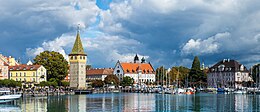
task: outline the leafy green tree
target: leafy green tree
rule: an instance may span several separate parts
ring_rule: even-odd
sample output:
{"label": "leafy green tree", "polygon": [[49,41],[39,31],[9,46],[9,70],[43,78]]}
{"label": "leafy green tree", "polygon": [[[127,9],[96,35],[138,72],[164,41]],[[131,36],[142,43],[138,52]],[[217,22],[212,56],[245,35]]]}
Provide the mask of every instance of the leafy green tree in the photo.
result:
{"label": "leafy green tree", "polygon": [[92,66],[90,65],[86,65],[86,68],[87,70],[92,68]]}
{"label": "leafy green tree", "polygon": [[93,81],[92,82],[92,87],[98,87],[96,88],[103,87],[104,86],[104,82],[101,80],[95,80]]}
{"label": "leafy green tree", "polygon": [[2,80],[0,80],[0,86],[3,87],[21,87],[22,85],[23,84],[19,81],[17,81],[6,79]]}
{"label": "leafy green tree", "polygon": [[105,81],[104,79],[105,84],[112,84],[119,85],[119,80],[117,76],[113,75],[108,75],[105,79]]}
{"label": "leafy green tree", "polygon": [[50,86],[48,82],[44,81],[43,81],[41,82],[40,82],[39,86],[41,87]]}
{"label": "leafy green tree", "polygon": [[71,84],[70,83],[66,81],[62,81],[61,83],[63,87],[67,87]]}
{"label": "leafy green tree", "polygon": [[130,86],[134,83],[134,79],[128,76],[125,77],[124,76],[122,82],[121,80],[121,85],[124,86]]}
{"label": "leafy green tree", "polygon": [[63,80],[66,76],[68,73],[68,63],[65,59],[60,53],[52,51],[45,51],[41,53],[34,58],[34,64],[37,64],[42,65],[46,68],[47,72],[47,78],[48,82],[51,78],[54,78],[58,80],[59,81]]}
{"label": "leafy green tree", "polygon": [[177,83],[177,79],[180,86],[184,86],[187,82],[186,83],[188,76],[188,75],[190,71],[190,69],[186,67],[180,66],[179,67],[178,66],[172,67],[170,72],[169,72],[170,82],[174,82]]}

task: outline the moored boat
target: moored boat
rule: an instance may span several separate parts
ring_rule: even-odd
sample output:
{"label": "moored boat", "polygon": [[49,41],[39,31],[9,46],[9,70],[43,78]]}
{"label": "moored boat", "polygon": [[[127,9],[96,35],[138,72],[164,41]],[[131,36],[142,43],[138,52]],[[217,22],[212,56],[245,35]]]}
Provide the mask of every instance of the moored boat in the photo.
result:
{"label": "moored boat", "polygon": [[236,94],[246,94],[247,93],[246,90],[237,90],[233,92]]}
{"label": "moored boat", "polygon": [[10,94],[10,91],[8,90],[4,90],[6,91],[0,91],[0,95],[1,93],[0,98],[0,103],[7,103],[18,99],[21,98],[21,94]]}

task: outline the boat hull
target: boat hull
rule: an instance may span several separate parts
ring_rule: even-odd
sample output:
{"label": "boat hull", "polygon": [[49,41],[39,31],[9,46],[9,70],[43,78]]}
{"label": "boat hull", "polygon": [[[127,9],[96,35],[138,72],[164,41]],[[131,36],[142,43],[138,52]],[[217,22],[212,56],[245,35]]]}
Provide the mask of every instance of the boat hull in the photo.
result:
{"label": "boat hull", "polygon": [[7,103],[20,98],[21,96],[21,94],[17,94],[13,95],[4,95],[0,96],[0,103]]}

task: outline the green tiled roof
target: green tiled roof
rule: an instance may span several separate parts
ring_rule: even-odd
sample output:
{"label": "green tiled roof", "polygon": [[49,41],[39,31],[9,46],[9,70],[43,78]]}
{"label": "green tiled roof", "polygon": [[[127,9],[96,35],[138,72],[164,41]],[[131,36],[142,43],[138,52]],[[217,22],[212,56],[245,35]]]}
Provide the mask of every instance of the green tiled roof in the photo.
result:
{"label": "green tiled roof", "polygon": [[83,46],[81,41],[79,32],[78,30],[75,42],[71,53],[69,54],[79,54],[86,55],[84,52]]}

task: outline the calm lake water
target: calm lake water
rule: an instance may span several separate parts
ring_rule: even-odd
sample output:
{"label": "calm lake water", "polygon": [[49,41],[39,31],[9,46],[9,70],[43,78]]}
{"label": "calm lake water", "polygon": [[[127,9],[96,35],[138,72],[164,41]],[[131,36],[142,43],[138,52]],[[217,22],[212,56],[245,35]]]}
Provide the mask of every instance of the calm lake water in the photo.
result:
{"label": "calm lake water", "polygon": [[183,95],[157,94],[135,93],[109,93],[105,94],[100,94],[78,95],[57,96],[45,97],[29,97],[21,99],[17,101],[12,104],[0,104],[0,112],[9,111],[18,112],[22,111],[31,112],[64,112],[68,111],[73,112],[84,112],[88,111],[92,112],[105,111],[114,111],[118,112],[123,111],[127,112],[138,111],[155,111],[159,112],[166,111],[177,111],[181,112],[194,111],[205,111],[209,112],[216,111],[260,111],[260,95],[251,95],[229,94],[211,94],[203,93],[192,95]]}

